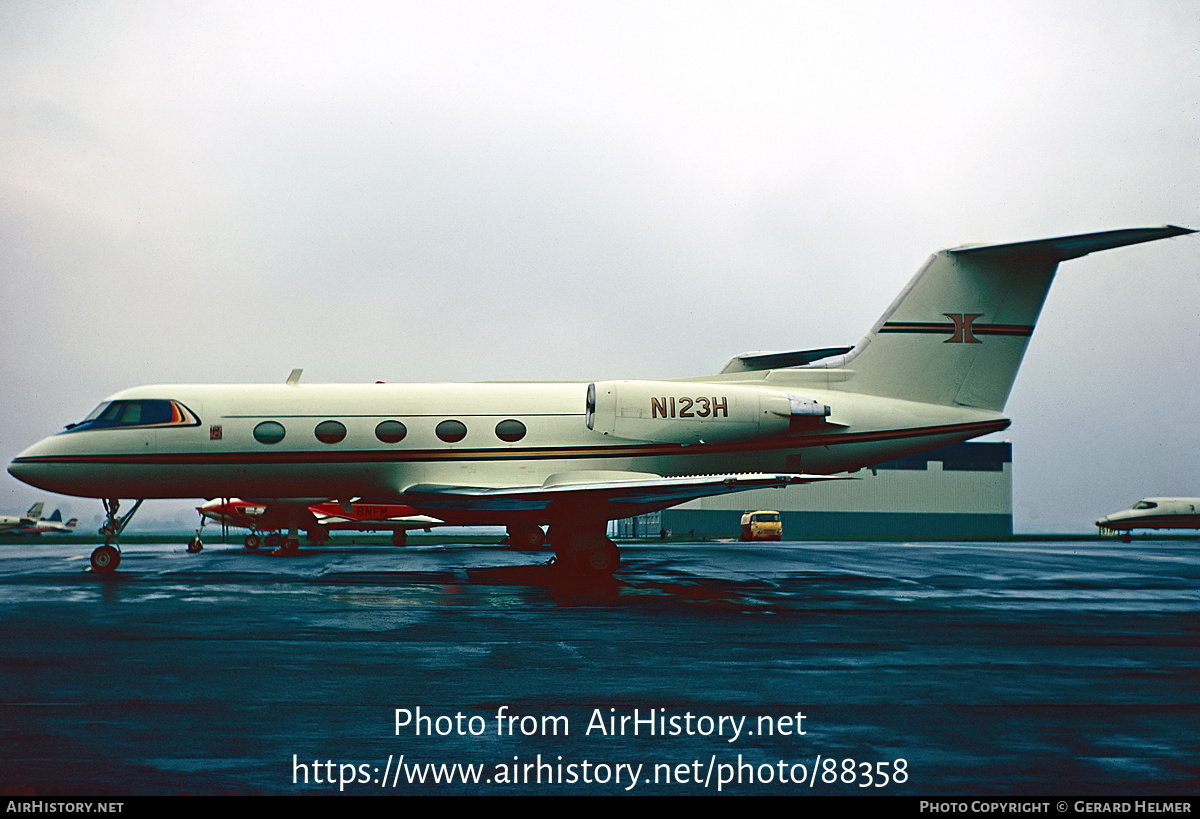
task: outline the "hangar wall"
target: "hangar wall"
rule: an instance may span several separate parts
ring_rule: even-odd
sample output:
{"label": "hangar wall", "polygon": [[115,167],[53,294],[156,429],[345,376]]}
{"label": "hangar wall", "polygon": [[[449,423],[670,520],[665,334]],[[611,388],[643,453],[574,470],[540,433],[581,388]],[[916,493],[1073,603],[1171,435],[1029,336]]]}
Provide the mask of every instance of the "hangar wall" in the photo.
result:
{"label": "hangar wall", "polygon": [[909,539],[944,540],[1002,539],[1013,535],[1011,445],[1008,441],[958,444],[882,464],[847,476],[846,480],[777,489],[758,490],[717,497],[699,499],[662,511],[658,527],[645,520],[638,528],[641,536],[652,536],[664,527],[675,537],[738,537],[740,516],[750,510],[774,510],[782,513],[785,540]]}

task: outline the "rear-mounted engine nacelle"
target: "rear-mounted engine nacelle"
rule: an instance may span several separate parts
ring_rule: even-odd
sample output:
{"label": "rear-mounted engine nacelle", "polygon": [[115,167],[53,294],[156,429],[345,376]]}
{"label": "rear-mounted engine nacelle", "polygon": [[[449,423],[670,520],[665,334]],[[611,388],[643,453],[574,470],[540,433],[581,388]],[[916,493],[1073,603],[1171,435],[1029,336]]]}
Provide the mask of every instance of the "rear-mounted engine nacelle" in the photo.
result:
{"label": "rear-mounted engine nacelle", "polygon": [[798,418],[821,419],[831,414],[829,407],[818,402],[782,392],[721,384],[693,382],[609,381],[589,384],[587,396],[587,424],[589,429],[624,439],[676,443],[710,443],[745,440],[787,434]]}

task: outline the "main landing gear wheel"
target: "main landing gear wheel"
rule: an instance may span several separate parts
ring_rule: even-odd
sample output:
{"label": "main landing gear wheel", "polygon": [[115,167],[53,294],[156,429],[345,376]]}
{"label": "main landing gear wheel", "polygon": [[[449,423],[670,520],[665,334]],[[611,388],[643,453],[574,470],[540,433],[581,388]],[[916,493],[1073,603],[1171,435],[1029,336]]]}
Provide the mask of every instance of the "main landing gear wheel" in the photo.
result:
{"label": "main landing gear wheel", "polygon": [[273,549],[277,548],[282,544],[283,538],[277,533],[272,532],[267,535],[264,542],[265,547]]}
{"label": "main landing gear wheel", "polygon": [[202,540],[198,537],[193,537],[187,545],[187,553],[198,553],[202,551],[203,547]]}
{"label": "main landing gear wheel", "polygon": [[261,543],[261,538],[256,534],[248,534],[244,540],[244,548],[252,551],[258,549]]}
{"label": "main landing gear wheel", "polygon": [[545,535],[540,527],[532,525],[527,526],[521,525],[508,528],[508,538],[510,547],[514,549],[527,550],[534,550],[542,548],[545,542]]}
{"label": "main landing gear wheel", "polygon": [[406,546],[407,539],[407,535],[405,531],[402,530],[394,532],[391,539],[394,546],[401,547]]}
{"label": "main landing gear wheel", "polygon": [[281,542],[278,548],[271,553],[278,555],[291,556],[297,554],[299,550],[299,542],[298,538],[290,537],[285,538],[281,538]]}
{"label": "main landing gear wheel", "polygon": [[556,531],[552,526],[550,534],[551,543],[555,550],[557,559],[554,565],[557,571],[564,572],[582,578],[598,578],[611,576],[620,564],[620,553],[615,543],[607,537],[602,529],[581,529],[565,531]]}
{"label": "main landing gear wheel", "polygon": [[119,551],[111,545],[106,544],[96,548],[91,555],[91,566],[93,571],[99,573],[111,573],[119,566],[121,557]]}
{"label": "main landing gear wheel", "polygon": [[585,574],[597,576],[611,576],[620,565],[620,555],[619,550],[613,542],[609,541],[600,547],[587,549],[575,555],[575,568]]}

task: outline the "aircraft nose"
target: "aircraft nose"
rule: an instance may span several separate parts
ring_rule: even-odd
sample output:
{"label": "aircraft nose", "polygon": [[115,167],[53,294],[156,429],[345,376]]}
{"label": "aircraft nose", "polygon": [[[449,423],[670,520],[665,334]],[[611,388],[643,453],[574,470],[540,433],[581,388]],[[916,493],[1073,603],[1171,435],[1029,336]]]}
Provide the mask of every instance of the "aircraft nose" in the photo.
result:
{"label": "aircraft nose", "polygon": [[34,476],[35,469],[32,464],[22,462],[20,456],[7,466],[8,473],[18,480],[28,484],[32,484],[31,480]]}
{"label": "aircraft nose", "polygon": [[51,469],[50,465],[42,461],[42,457],[46,455],[48,438],[31,446],[16,456],[6,469],[10,475],[26,484],[51,491],[56,491],[53,486],[47,485],[46,480]]}

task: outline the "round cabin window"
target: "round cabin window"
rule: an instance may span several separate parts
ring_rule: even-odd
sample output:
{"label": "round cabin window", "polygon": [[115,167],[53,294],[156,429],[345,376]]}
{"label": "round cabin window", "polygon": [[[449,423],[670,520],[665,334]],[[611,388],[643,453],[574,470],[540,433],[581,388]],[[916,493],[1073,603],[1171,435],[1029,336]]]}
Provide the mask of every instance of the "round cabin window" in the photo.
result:
{"label": "round cabin window", "polygon": [[255,426],[253,433],[254,438],[259,442],[265,444],[274,444],[278,443],[284,439],[286,432],[282,424],[274,421],[264,421]]}
{"label": "round cabin window", "polygon": [[329,420],[319,423],[314,431],[317,439],[323,443],[328,444],[334,444],[340,442],[346,437],[347,431],[346,427],[340,422],[333,420]]}
{"label": "round cabin window", "polygon": [[525,436],[527,431],[525,426],[521,421],[513,419],[508,419],[498,423],[495,429],[496,436],[501,440],[507,442],[515,442],[520,440]]}
{"label": "round cabin window", "polygon": [[435,430],[437,437],[443,441],[450,443],[454,443],[463,440],[467,433],[467,428],[462,422],[455,420],[447,420],[438,424]]}
{"label": "round cabin window", "polygon": [[375,435],[382,442],[392,444],[397,443],[403,440],[407,433],[406,427],[403,423],[393,420],[388,420],[379,423],[375,429]]}

